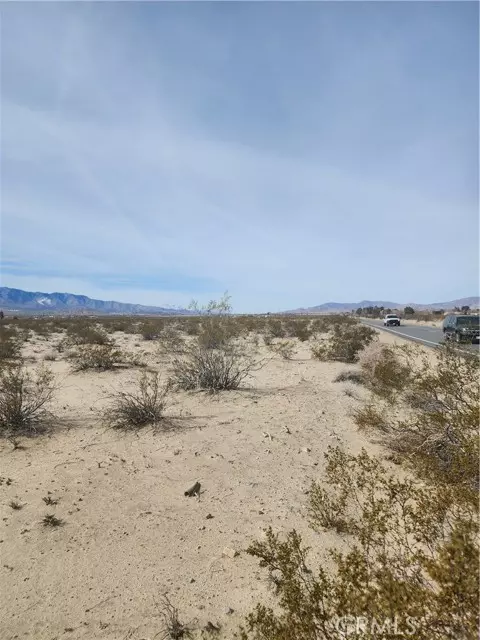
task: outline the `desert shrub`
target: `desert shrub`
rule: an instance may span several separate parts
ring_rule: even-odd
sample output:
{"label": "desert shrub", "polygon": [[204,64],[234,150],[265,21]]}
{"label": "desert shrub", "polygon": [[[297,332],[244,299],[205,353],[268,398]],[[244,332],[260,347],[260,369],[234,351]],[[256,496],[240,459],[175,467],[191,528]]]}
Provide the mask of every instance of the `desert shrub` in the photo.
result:
{"label": "desert shrub", "polygon": [[311,351],[314,358],[321,360],[327,361],[331,360],[352,363],[357,361],[359,352],[372,342],[376,338],[377,334],[375,330],[367,326],[359,324],[334,324],[332,330],[327,338],[312,345]]}
{"label": "desert shrub", "polygon": [[287,337],[287,331],[281,319],[277,318],[270,317],[266,324],[266,333],[270,335],[271,337],[276,338],[283,338]]}
{"label": "desert shrub", "polygon": [[270,347],[274,344],[274,339],[272,335],[268,333],[267,333],[263,335],[263,339],[265,346]]}
{"label": "desert shrub", "polygon": [[480,388],[478,382],[480,370],[480,362],[477,356],[466,356],[449,346],[438,349],[435,364],[426,353],[419,365],[412,357],[407,360],[412,372],[411,378],[396,406],[402,409],[402,413],[391,411],[381,403],[370,400],[366,406],[358,411],[355,417],[358,427],[380,429],[385,435],[385,442],[425,476],[445,479],[465,490],[478,489],[479,483],[478,461],[479,457],[478,427],[480,420]]}
{"label": "desert shrub", "polygon": [[78,324],[74,323],[68,327],[66,336],[64,340],[64,346],[67,347],[78,345],[109,345],[113,344],[112,340],[104,329],[85,324]]}
{"label": "desert shrub", "polygon": [[112,369],[124,359],[121,351],[115,348],[110,344],[102,345],[90,344],[81,345],[75,350],[69,353],[68,358],[72,363],[75,371],[90,370],[108,370]]}
{"label": "desert shrub", "polygon": [[21,343],[17,333],[15,330],[2,326],[0,329],[0,360],[9,360],[19,358],[21,353]]}
{"label": "desert shrub", "polygon": [[365,347],[359,354],[358,359],[361,369],[363,378],[372,391],[384,397],[392,397],[393,394],[403,391],[409,383],[412,373],[412,369],[405,357],[406,352],[401,348],[397,348],[377,342],[373,342]]}
{"label": "desert shrub", "polygon": [[380,637],[390,639],[407,636],[420,640],[473,640],[478,635],[478,515],[476,507],[458,500],[455,488],[442,484],[426,485],[411,479],[400,480],[387,472],[383,465],[363,452],[357,456],[350,456],[338,449],[330,449],[326,455],[327,462],[324,483],[313,483],[310,493],[309,519],[312,527],[321,535],[325,529],[348,534],[341,549],[335,547],[328,549],[317,572],[308,567],[308,549],[294,530],[283,539],[268,529],[265,540],[250,545],[248,553],[260,559],[260,565],[267,569],[277,601],[275,609],[259,604],[248,617],[240,635],[243,640],[339,640],[350,637],[372,640]]}
{"label": "desert shrub", "polygon": [[295,345],[294,341],[288,340],[284,340],[279,342],[270,344],[271,350],[281,356],[284,360],[291,360],[295,353]]}
{"label": "desert shrub", "polygon": [[201,327],[198,337],[198,341],[201,346],[207,349],[217,349],[225,346],[236,337],[238,337],[239,333],[238,328],[232,318],[219,316],[220,317],[209,317],[202,320]]}
{"label": "desert shrub", "polygon": [[20,435],[34,435],[51,421],[52,417],[47,408],[53,398],[55,390],[55,383],[53,374],[50,369],[43,367],[38,368],[34,374],[20,365],[6,367],[0,371],[0,434],[9,437]]}
{"label": "desert shrub", "polygon": [[218,349],[207,349],[197,342],[186,347],[182,356],[174,360],[172,367],[171,383],[174,388],[186,390],[193,390],[198,389],[211,391],[230,390],[239,388],[243,381],[257,368],[258,364],[245,352],[233,347]]}
{"label": "desert shrub", "polygon": [[183,320],[181,324],[182,329],[184,330],[187,335],[194,336],[198,336],[199,332],[200,332],[201,320],[199,317],[188,317]]}
{"label": "desert shrub", "polygon": [[365,380],[361,372],[354,370],[346,370],[337,375],[333,382],[350,382],[356,384],[364,384]]}
{"label": "desert shrub", "polygon": [[134,391],[130,392],[119,391],[109,396],[110,402],[104,413],[104,418],[111,427],[118,429],[137,429],[146,425],[156,427],[164,420],[164,412],[166,404],[167,387],[161,385],[159,374],[155,372],[148,373],[144,372],[140,377]]}
{"label": "desert shrub", "polygon": [[161,353],[175,353],[177,354],[182,353],[185,348],[186,342],[181,333],[172,325],[167,325],[162,331],[158,339],[159,345],[159,349]]}
{"label": "desert shrub", "polygon": [[312,331],[310,327],[310,320],[307,318],[297,317],[299,318],[290,318],[286,321],[285,325],[285,329],[288,336],[292,338],[296,338],[302,342],[308,341],[312,334]]}

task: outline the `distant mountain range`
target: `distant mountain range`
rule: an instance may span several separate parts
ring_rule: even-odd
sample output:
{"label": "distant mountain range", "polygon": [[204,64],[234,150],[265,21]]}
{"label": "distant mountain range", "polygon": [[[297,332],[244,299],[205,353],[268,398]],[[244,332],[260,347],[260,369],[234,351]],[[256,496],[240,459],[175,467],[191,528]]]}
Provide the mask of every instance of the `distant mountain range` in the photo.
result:
{"label": "distant mountain range", "polygon": [[478,308],[480,304],[480,297],[468,297],[444,302],[438,302],[426,304],[422,303],[401,303],[389,301],[378,300],[374,301],[368,300],[363,300],[359,302],[345,303],[329,302],[316,306],[288,311],[285,313],[291,313],[298,314],[307,313],[316,314],[338,312],[347,312],[353,309],[369,307],[383,307],[386,309],[392,309],[403,310],[407,305],[417,310],[438,310],[442,309],[446,310],[450,310],[456,307],[460,308],[467,305],[471,308]]}
{"label": "distant mountain range", "polygon": [[[80,314],[103,315],[107,314],[130,315],[187,315],[193,313],[186,309],[167,306],[160,307],[93,299],[83,295],[77,295],[69,293],[56,293],[32,292],[6,287],[0,287],[0,309],[7,312],[46,314]],[[375,306],[401,310],[406,306],[410,306],[417,310],[428,309],[443,309],[447,310],[468,305],[471,309],[480,307],[480,297],[469,297],[450,301],[427,304],[415,303],[400,303],[378,300],[374,301],[364,300],[354,303],[329,302],[316,306],[288,311],[283,313],[302,314],[316,314],[342,312],[347,312],[353,309]]]}
{"label": "distant mountain range", "polygon": [[77,295],[69,293],[57,293],[32,292],[6,287],[0,287],[0,310],[22,313],[62,314],[90,314],[101,315],[105,314],[146,315],[182,315],[191,314],[188,310],[171,307],[158,307],[93,299],[83,295]]}

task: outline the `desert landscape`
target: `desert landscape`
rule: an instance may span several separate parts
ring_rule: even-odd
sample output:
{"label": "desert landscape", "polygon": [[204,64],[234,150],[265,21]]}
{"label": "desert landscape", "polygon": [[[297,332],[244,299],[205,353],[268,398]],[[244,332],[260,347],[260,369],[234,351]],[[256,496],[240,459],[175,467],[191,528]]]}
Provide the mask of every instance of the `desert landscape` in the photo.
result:
{"label": "desert landscape", "polygon": [[[366,404],[371,391],[357,379],[383,349],[403,349],[406,343],[395,336],[363,327],[356,321],[335,316],[319,319],[233,318],[224,315],[199,319],[23,319],[2,323],[3,356],[14,342],[19,348],[16,359],[2,358],[1,399],[5,410],[6,370],[17,367],[32,375],[45,366],[51,371],[48,411],[32,429],[10,429],[2,413],[1,474],[2,639],[107,638],[113,640],[194,637],[233,638],[256,603],[273,604],[275,599],[267,574],[247,549],[253,542],[264,539],[269,526],[281,539],[295,529],[311,549],[310,558],[314,565],[325,561],[327,548],[345,546],[345,537],[333,531],[314,532],[308,523],[308,500],[312,482],[322,481],[328,447],[338,447],[355,456],[364,449],[381,460],[400,477],[405,474],[376,434],[359,429],[358,410]],[[173,382],[178,364],[199,344],[204,353],[234,353],[234,363],[247,361],[247,374],[234,389],[181,389]],[[138,395],[141,380],[160,383],[161,415],[140,425],[110,421],[118,408],[115,399]],[[351,326],[364,332],[353,356],[342,356],[348,363],[318,353],[338,331],[345,332]],[[122,355],[112,364],[79,363],[78,351],[115,350]],[[166,596],[185,627],[178,635],[165,622]],[[415,347],[414,360],[434,362],[433,351]]]}

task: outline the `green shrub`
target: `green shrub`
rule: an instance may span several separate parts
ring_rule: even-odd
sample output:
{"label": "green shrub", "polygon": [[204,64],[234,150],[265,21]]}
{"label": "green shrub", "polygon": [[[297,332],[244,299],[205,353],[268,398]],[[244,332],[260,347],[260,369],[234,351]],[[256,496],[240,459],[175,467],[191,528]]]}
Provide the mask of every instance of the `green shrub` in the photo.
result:
{"label": "green shrub", "polygon": [[361,324],[335,324],[327,339],[312,345],[311,350],[313,357],[325,361],[339,361],[349,363],[357,362],[358,358],[359,352],[372,342],[377,337],[377,332],[369,327]]}
{"label": "green shrub", "polygon": [[404,391],[410,381],[412,373],[412,369],[408,359],[408,352],[402,348],[398,348],[377,342],[373,342],[360,352],[358,360],[361,368],[363,379],[373,392],[383,397],[390,398],[395,394]]}
{"label": "green shrub", "polygon": [[[357,456],[349,456],[337,448],[328,450],[324,485],[314,483],[310,492],[309,516],[312,527],[321,535],[326,528],[347,535],[341,548],[330,548],[316,572],[308,566],[308,549],[294,530],[283,540],[270,529],[266,531],[266,540],[250,545],[248,553],[260,559],[260,565],[267,569],[277,601],[275,609],[259,604],[248,617],[240,635],[243,640],[339,640],[347,637],[394,640],[402,634],[420,640],[473,640],[478,634],[478,524],[476,509],[460,501],[454,488],[443,484],[425,485],[410,479],[400,480],[386,471],[379,461],[363,452]],[[358,621],[362,626],[358,634],[354,632]]]}

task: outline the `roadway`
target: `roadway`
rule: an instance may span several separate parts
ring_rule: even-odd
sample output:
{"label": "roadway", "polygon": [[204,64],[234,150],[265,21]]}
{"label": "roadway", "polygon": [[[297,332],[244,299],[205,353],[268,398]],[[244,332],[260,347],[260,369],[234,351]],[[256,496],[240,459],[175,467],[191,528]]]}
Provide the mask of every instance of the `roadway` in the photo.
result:
{"label": "roadway", "polygon": [[[437,347],[443,339],[443,333],[442,328],[425,326],[403,325],[403,324],[399,327],[384,327],[382,320],[362,320],[363,323],[376,328],[393,334],[405,339],[433,348]],[[465,345],[470,349],[478,350],[479,346],[478,343],[474,345]]]}

